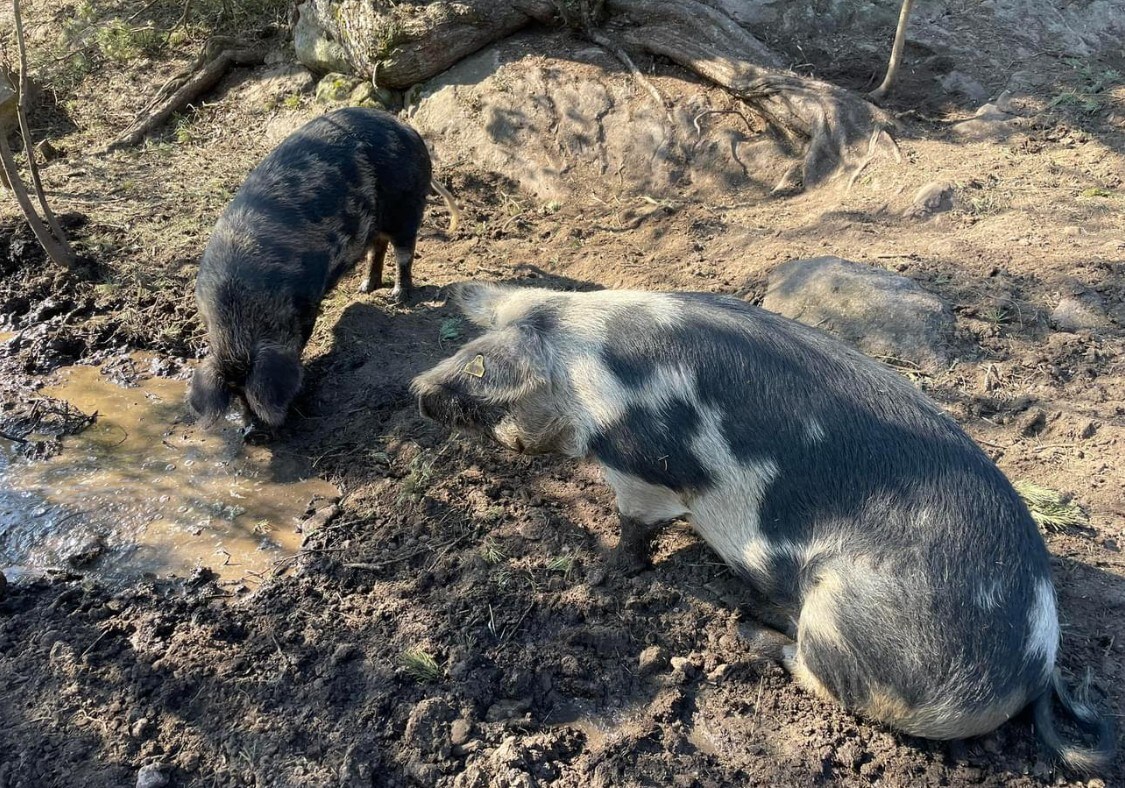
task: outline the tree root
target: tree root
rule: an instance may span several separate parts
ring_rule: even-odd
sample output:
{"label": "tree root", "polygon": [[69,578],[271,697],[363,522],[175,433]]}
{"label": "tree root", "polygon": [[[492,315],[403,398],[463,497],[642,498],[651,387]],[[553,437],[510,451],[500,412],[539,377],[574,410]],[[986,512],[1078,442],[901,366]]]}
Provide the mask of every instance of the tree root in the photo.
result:
{"label": "tree root", "polygon": [[235,66],[251,66],[264,64],[265,51],[233,39],[215,38],[208,42],[203,51],[189,67],[165,84],[131,125],[106,147],[105,153],[137,145],[175,113],[191,102],[211,89]]}
{"label": "tree root", "polygon": [[634,78],[653,98],[659,106],[666,108],[668,103],[663,96],[655,86],[638,68],[628,54],[615,42],[604,34],[590,27],[586,32],[588,38],[614,55],[629,71]]}
{"label": "tree root", "polygon": [[823,184],[831,178],[861,165],[866,167],[874,150],[871,141],[887,136],[895,124],[891,116],[853,92],[825,82],[780,71],[776,55],[722,11],[722,0],[608,0],[607,7],[623,26],[622,37],[629,45],[672,60],[729,91],[777,130],[802,161],[779,182],[779,188],[795,188],[798,180],[806,188]]}
{"label": "tree root", "polygon": [[[851,175],[869,165],[881,139],[889,139],[895,119],[858,94],[835,85],[787,72],[779,56],[741,25],[731,13],[737,0],[453,0],[434,0],[409,4],[346,2],[342,0],[308,0],[317,24],[343,48],[354,70],[388,88],[406,88],[440,73],[462,58],[534,22],[562,21],[611,52],[666,111],[670,105],[634,62],[629,52],[635,50],[667,58],[726,90],[741,101],[748,111],[769,123],[799,163],[783,180],[789,187],[815,187],[842,175]],[[897,38],[901,39],[911,0],[905,0]],[[887,78],[892,79],[903,49],[900,41]]]}

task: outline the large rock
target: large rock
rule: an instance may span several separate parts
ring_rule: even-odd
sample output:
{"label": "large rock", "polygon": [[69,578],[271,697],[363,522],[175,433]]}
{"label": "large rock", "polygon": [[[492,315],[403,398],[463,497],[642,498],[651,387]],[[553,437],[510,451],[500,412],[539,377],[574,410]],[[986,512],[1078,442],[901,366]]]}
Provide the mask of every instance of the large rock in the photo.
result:
{"label": "large rock", "polygon": [[462,62],[408,94],[407,120],[423,134],[442,162],[464,162],[502,174],[544,202],[588,197],[591,191],[609,202],[632,194],[678,201],[688,197],[729,201],[733,192],[764,197],[789,164],[773,140],[757,139],[743,118],[733,113],[699,115],[710,109],[729,106],[729,99],[723,91],[680,80],[656,80],[672,108],[662,106],[601,47],[583,46],[577,49],[569,37],[524,35],[496,44]]}
{"label": "large rock", "polygon": [[954,323],[951,311],[939,297],[925,290],[912,280],[880,269],[830,256],[812,259],[791,261],[776,268],[771,274],[763,307],[807,324],[823,328],[852,343],[869,355],[904,360],[933,370],[946,364]]}
{"label": "large rock", "polygon": [[298,17],[293,26],[293,42],[297,58],[302,64],[315,73],[324,74],[335,72],[348,72],[351,68],[344,48],[338,43],[330,39],[326,32],[318,25],[316,16],[308,2],[299,5],[297,9]]}

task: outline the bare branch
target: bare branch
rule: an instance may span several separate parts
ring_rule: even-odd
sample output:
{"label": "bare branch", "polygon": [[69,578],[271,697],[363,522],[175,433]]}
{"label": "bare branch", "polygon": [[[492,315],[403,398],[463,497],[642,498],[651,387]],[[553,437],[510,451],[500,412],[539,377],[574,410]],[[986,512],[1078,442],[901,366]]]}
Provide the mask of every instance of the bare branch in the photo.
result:
{"label": "bare branch", "polygon": [[46,199],[36,160],[34,147],[27,120],[28,69],[20,3],[20,0],[13,0],[13,10],[19,61],[19,77],[17,114],[28,167],[36,196],[47,224],[57,241],[57,248],[62,256],[51,255],[56,262],[68,268],[73,268],[76,262],[76,256]]}
{"label": "bare branch", "polygon": [[50,258],[59,265],[70,268],[74,265],[73,252],[60,246],[36,212],[19,174],[14,157],[4,134],[0,133],[0,161],[12,192],[24,216],[36,237]]}

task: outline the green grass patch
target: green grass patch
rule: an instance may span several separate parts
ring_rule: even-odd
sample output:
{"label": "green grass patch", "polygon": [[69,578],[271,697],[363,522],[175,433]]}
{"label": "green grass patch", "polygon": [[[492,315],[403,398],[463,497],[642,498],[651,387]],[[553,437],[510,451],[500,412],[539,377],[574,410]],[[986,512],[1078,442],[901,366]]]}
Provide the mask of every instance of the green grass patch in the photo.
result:
{"label": "green grass patch", "polygon": [[1090,521],[1082,508],[1057,491],[1022,479],[1014,484],[1015,489],[1024,501],[1036,523],[1046,531],[1057,532],[1072,528],[1082,528],[1089,527]]}
{"label": "green grass patch", "polygon": [[420,649],[411,649],[404,652],[401,657],[401,663],[406,672],[418,683],[433,683],[438,681],[445,673],[432,654]]}

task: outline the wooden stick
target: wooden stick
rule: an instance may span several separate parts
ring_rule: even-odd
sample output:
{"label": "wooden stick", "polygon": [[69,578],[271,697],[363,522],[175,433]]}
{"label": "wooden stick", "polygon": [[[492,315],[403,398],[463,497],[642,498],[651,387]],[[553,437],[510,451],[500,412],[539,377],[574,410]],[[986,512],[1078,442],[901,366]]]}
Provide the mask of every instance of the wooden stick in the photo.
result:
{"label": "wooden stick", "polygon": [[880,86],[868,94],[869,98],[876,101],[885,97],[891,88],[901,64],[905,43],[905,32],[913,0],[903,0],[892,48],[891,56],[885,78]]}

